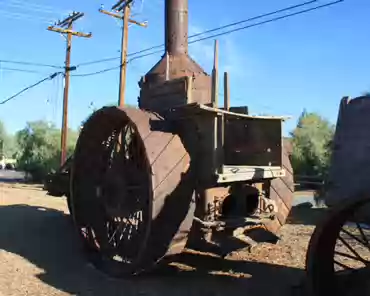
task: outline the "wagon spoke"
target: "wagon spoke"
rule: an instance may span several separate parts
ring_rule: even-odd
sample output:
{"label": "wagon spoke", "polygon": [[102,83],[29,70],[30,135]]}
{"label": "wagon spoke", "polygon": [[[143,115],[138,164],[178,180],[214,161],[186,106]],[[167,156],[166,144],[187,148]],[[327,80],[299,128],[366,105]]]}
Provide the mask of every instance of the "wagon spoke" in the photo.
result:
{"label": "wagon spoke", "polygon": [[358,258],[358,257],[345,253],[339,251],[335,251],[335,255],[336,254],[340,256],[355,260],[358,260],[364,263],[364,264],[368,264],[370,262],[368,261],[367,261],[361,257],[360,257],[361,259]]}
{"label": "wagon spoke", "polygon": [[[338,239],[354,254],[358,261],[362,262],[366,264],[369,262],[367,261],[358,254],[355,249],[339,235]],[[345,232],[347,234],[358,241],[362,242],[356,238],[351,234],[343,229],[341,231]]]}
{"label": "wagon spoke", "polygon": [[357,228],[359,231],[364,242],[363,241],[364,246],[366,246],[370,251],[370,245],[368,240],[362,228],[358,222],[355,223]]}
{"label": "wagon spoke", "polygon": [[363,245],[366,246],[362,240],[361,240],[357,237],[348,231],[342,228],[341,231],[345,233],[346,235],[350,236],[350,237],[358,242]]}
{"label": "wagon spoke", "polygon": [[353,268],[346,265],[342,263],[335,260],[334,259],[334,263],[345,269],[350,270],[355,270]]}

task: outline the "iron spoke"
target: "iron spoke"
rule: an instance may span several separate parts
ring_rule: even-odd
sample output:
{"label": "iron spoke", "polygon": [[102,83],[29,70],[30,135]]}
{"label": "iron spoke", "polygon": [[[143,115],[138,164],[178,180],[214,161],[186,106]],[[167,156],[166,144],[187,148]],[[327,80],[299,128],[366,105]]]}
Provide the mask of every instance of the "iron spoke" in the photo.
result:
{"label": "iron spoke", "polygon": [[[358,258],[349,254],[344,253],[339,251],[333,251],[340,256],[348,258],[355,260],[358,260]],[[369,262],[363,259],[364,260],[359,260],[365,264],[369,263]]]}
{"label": "iron spoke", "polygon": [[110,238],[109,237],[108,243],[110,243],[114,237],[120,227],[121,224],[119,223],[115,229],[115,230]]}
{"label": "iron spoke", "polygon": [[370,251],[370,245],[368,240],[359,223],[356,222],[355,224],[359,231],[363,240],[364,240],[364,246],[366,246]]}
{"label": "iron spoke", "polygon": [[348,231],[342,228],[341,231],[342,231],[349,236],[355,240],[363,245],[364,245],[364,242],[354,235]]}
{"label": "iron spoke", "polygon": [[360,256],[344,239],[340,236],[340,233],[338,238],[356,257],[357,257],[358,261],[363,262],[368,262]]}
{"label": "iron spoke", "polygon": [[335,260],[334,259],[334,263],[340,266],[345,269],[350,270],[354,270],[354,269],[346,265]]}

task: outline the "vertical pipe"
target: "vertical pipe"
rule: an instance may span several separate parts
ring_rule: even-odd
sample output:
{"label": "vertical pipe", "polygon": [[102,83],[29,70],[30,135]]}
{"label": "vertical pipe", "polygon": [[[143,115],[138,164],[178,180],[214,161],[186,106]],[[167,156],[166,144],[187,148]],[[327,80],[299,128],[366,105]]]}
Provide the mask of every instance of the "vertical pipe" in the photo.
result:
{"label": "vertical pipe", "polygon": [[167,82],[170,78],[170,66],[169,55],[167,51],[166,52],[166,73],[165,78]]}
{"label": "vertical pipe", "polygon": [[229,81],[229,77],[227,72],[224,72],[224,110],[229,111],[230,107],[230,90]]}
{"label": "vertical pipe", "polygon": [[[227,72],[224,72],[224,110],[229,111],[230,107],[230,96],[229,81],[229,77]],[[222,159],[222,163],[224,162],[227,146],[226,148],[225,141],[225,131],[227,123],[227,116],[225,113],[222,118],[222,125],[221,130],[222,128],[221,135],[221,149],[222,151],[220,152]],[[220,172],[222,175],[223,171],[223,166],[221,166],[221,170]]]}
{"label": "vertical pipe", "polygon": [[165,50],[171,55],[188,54],[188,0],[166,0],[165,3]]}
{"label": "vertical pipe", "polygon": [[219,90],[218,83],[218,40],[215,40],[214,49],[214,64],[212,72],[212,99],[213,107],[218,107],[218,88]]}
{"label": "vertical pipe", "polygon": [[[63,165],[66,160],[67,151],[67,143],[68,121],[68,96],[69,92],[70,70],[70,64],[71,48],[72,34],[68,32],[67,37],[66,55],[65,68],[65,81],[63,101],[63,116],[62,120],[61,143],[61,165]],[[72,23],[70,23],[68,29],[68,30],[72,31]]]}

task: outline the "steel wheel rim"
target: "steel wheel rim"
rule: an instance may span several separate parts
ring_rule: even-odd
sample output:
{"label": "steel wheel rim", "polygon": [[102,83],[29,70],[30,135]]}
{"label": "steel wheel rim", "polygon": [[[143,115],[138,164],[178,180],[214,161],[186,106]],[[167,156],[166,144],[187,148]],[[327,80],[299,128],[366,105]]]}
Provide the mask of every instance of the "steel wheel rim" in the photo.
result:
{"label": "steel wheel rim", "polygon": [[[343,258],[358,261],[362,259],[355,258],[358,254],[353,254],[351,249],[354,241],[358,243],[363,239],[362,234],[363,228],[358,221],[358,214],[354,217],[354,213],[356,213],[365,206],[369,208],[370,200],[368,197],[360,196],[361,198],[349,199],[343,204],[332,209],[331,213],[328,213],[322,223],[316,227],[310,242],[306,262],[307,270],[311,285],[316,295],[325,295],[328,293],[343,292],[343,287],[348,288],[348,286],[358,273],[355,266],[352,266],[354,272],[349,274],[348,270],[342,271],[348,267],[348,263],[343,265]],[[367,263],[363,270],[369,270],[370,264],[370,245],[363,240],[364,246],[366,250],[366,258],[363,258]],[[348,231],[348,227],[357,228],[357,235]],[[370,226],[366,234],[367,242],[370,242]],[[366,223],[370,225],[369,218],[370,214],[366,214]],[[349,224],[349,219],[353,220],[354,224]],[[348,238],[353,239],[348,244]],[[363,252],[359,256],[364,257]],[[342,235],[343,233],[347,236]]]}
{"label": "steel wheel rim", "polygon": [[[95,165],[101,170],[100,174],[95,174],[93,180],[100,180],[99,186],[95,186],[95,192],[94,201],[88,205],[89,208],[94,207],[96,209],[90,209],[91,214],[96,213],[103,210],[105,216],[100,221],[100,226],[93,225],[92,218],[86,220],[80,218],[78,214],[75,214],[75,203],[72,195],[72,203],[74,220],[83,243],[93,261],[100,267],[104,269],[106,264],[108,269],[113,269],[115,273],[126,272],[135,269],[140,263],[141,256],[145,248],[145,244],[150,230],[151,201],[152,197],[150,173],[150,167],[143,142],[134,123],[127,117],[125,112],[115,108],[115,118],[110,113],[108,118],[110,125],[100,129],[99,135],[95,135],[94,143],[91,143],[91,131],[96,131],[96,125],[100,125],[105,120],[98,114],[85,124],[85,134],[81,134],[78,142],[76,146],[76,154],[83,153],[82,149],[86,148],[86,141],[90,141],[89,146],[92,155],[105,155],[98,160],[100,161],[93,160],[91,165]],[[145,201],[145,208],[142,212],[141,217],[143,221],[139,223],[140,229],[140,236],[135,239],[131,239],[131,243],[135,246],[135,251],[129,256],[131,260],[127,260],[127,242],[130,240],[121,233],[128,229],[121,226],[124,221],[126,225],[131,223],[130,232],[132,232],[132,223],[131,218],[124,217],[112,214],[112,209],[116,208],[118,203],[107,206],[106,200],[107,194],[112,184],[107,184],[106,178],[115,162],[114,156],[117,156],[117,142],[119,134],[127,136],[128,129],[134,139],[133,144],[136,144],[136,150],[127,148],[128,141],[122,141],[122,146],[119,152],[137,151],[133,162],[140,160],[140,165],[141,175],[147,179],[138,184],[145,187],[143,194]],[[87,170],[87,164],[83,169],[76,167],[73,174],[74,178],[77,174]],[[136,175],[132,172],[128,172],[124,177]],[[105,229],[107,237],[103,238],[102,229]],[[89,190],[90,196],[93,191],[91,184]],[[96,228],[101,228],[99,234]],[[95,203],[98,199],[101,203]],[[116,239],[120,233],[120,239]],[[73,181],[71,185],[73,189]]]}

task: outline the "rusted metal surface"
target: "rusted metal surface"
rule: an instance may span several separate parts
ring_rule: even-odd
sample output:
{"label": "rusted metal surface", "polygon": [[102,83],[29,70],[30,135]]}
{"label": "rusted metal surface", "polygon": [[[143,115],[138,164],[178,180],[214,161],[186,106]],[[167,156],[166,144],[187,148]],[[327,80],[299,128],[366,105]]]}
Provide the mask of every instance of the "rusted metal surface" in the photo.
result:
{"label": "rusted metal surface", "polygon": [[281,152],[282,125],[280,120],[266,120],[237,118],[227,117],[225,128],[225,164],[232,165],[243,165],[245,162],[252,166],[267,166],[278,167],[282,165]]}
{"label": "rusted metal surface", "polygon": [[370,97],[363,96],[351,100],[347,97],[343,98],[340,103],[338,116],[335,133],[332,146],[333,148],[331,163],[326,184],[326,190],[325,201],[327,205],[332,206],[336,205],[349,196],[351,196],[357,192],[370,191],[369,174],[370,176],[370,154],[368,150],[370,146]]}
{"label": "rusted metal surface", "polygon": [[230,89],[229,76],[227,72],[224,72],[224,110],[229,111],[230,109]]}
{"label": "rusted metal surface", "polygon": [[310,241],[306,261],[306,272],[313,293],[318,296],[331,294],[350,295],[368,295],[370,291],[369,285],[370,267],[370,199],[369,195],[370,155],[368,151],[370,144],[369,132],[370,128],[370,96],[364,96],[353,99],[347,97],[341,98],[335,133],[332,145],[332,156],[328,177],[324,185],[324,200],[326,204],[330,208],[324,220],[317,225]]}
{"label": "rusted metal surface", "polygon": [[192,79],[192,85],[191,89],[193,101],[201,103],[211,103],[211,78],[188,54],[188,1],[178,0],[165,0],[165,51],[162,57],[148,72],[139,82],[140,88],[139,107],[148,110],[159,110],[164,109],[161,98],[152,97],[151,90],[153,86],[157,87],[162,85],[166,81],[184,77],[188,77]]}
{"label": "rusted metal surface", "polygon": [[[166,131],[166,122],[157,115],[134,109],[120,109],[113,107],[100,110],[87,121],[77,143],[74,159],[71,199],[73,216],[91,260],[100,268],[113,275],[117,275],[137,272],[150,266],[165,255],[180,252],[184,246],[192,222],[194,186],[192,173],[189,166],[190,158],[178,136]],[[121,149],[116,153],[115,145],[119,134],[124,134]]]}
{"label": "rusted metal surface", "polygon": [[218,106],[219,89],[218,70],[218,42],[219,41],[215,40],[214,47],[214,62],[212,72],[212,105],[217,108]]}
{"label": "rusted metal surface", "polygon": [[180,0],[171,0],[169,1],[165,1],[165,42],[166,50],[169,55],[174,55],[188,54],[188,1]]}

